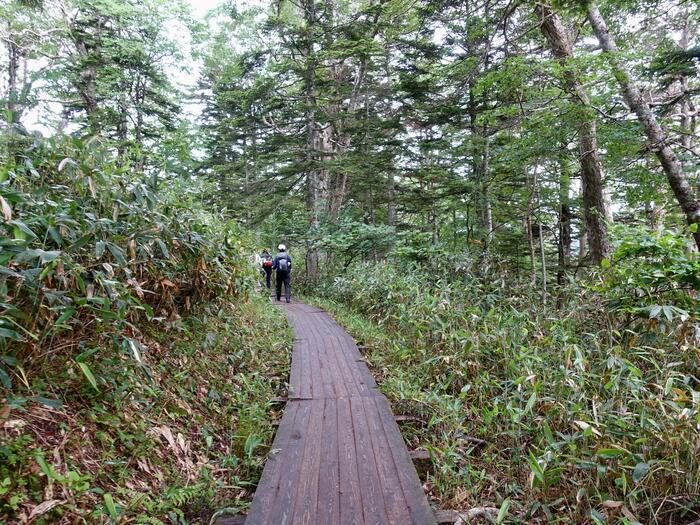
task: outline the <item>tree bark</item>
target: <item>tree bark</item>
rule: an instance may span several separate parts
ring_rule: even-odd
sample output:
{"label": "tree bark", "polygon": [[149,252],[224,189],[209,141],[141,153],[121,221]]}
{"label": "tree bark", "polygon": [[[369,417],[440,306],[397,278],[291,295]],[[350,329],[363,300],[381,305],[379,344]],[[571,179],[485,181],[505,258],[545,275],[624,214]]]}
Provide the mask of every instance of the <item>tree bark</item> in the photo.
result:
{"label": "tree bark", "polygon": [[540,20],[540,29],[547,40],[554,55],[564,67],[564,79],[567,90],[573,98],[574,102],[582,105],[585,112],[580,124],[579,138],[580,161],[582,176],[584,218],[588,235],[590,255],[595,264],[599,264],[609,253],[611,249],[608,237],[606,221],[607,214],[602,182],[603,176],[602,164],[598,153],[596,119],[593,114],[589,97],[570,62],[573,57],[573,49],[562,20],[545,2],[536,5],[536,13]]}
{"label": "tree bark", "polygon": [[534,191],[534,185],[531,189],[530,184],[529,170],[526,167],[525,174],[526,188],[529,192],[525,223],[527,236],[530,260],[530,274],[531,284],[534,288],[536,284],[536,273],[535,254],[532,221],[532,214]]}
{"label": "tree bark", "polygon": [[7,107],[9,115],[9,124],[13,124],[18,122],[18,98],[17,77],[19,69],[20,55],[19,47],[14,39],[15,35],[11,32],[11,24],[8,19],[8,39],[7,43],[8,57],[8,77],[7,100]]}
{"label": "tree bark", "polygon": [[587,2],[587,17],[612,68],[615,77],[621,88],[625,100],[630,108],[637,116],[649,141],[649,147],[656,155],[689,226],[696,225],[694,235],[696,245],[700,250],[700,204],[684,172],[681,164],[670,146],[665,133],[644,98],[629,70],[622,61],[619,55],[619,49],[595,3]]}
{"label": "tree bark", "polygon": [[[312,235],[320,229],[318,171],[316,149],[318,140],[317,136],[319,131],[316,116],[316,62],[313,56],[313,29],[316,15],[315,10],[315,0],[305,0],[304,5],[304,16],[306,25],[308,42],[305,52],[306,66],[305,74],[306,122],[306,168],[307,172],[306,181],[307,209],[310,214],[310,229]],[[312,239],[307,241],[306,264],[307,276],[312,280],[318,278],[319,268],[319,252]]]}
{"label": "tree bark", "polygon": [[563,286],[571,255],[571,222],[572,216],[570,202],[570,176],[568,168],[566,164],[566,160],[562,160],[561,165],[559,185],[559,212],[558,231],[559,235],[558,244],[558,260],[557,283],[559,286]]}
{"label": "tree bark", "polygon": [[[541,273],[541,281],[542,301],[545,305],[547,297],[547,270],[545,249],[542,224],[542,219],[541,216],[538,220],[538,231],[540,255]],[[540,184],[537,178],[537,172],[535,172],[535,178],[534,183],[537,201],[537,206],[539,210],[541,204],[539,184]]]}
{"label": "tree bark", "polygon": [[393,227],[397,226],[396,225],[397,210],[396,205],[396,195],[394,174],[392,169],[389,169],[387,176],[387,222],[388,226]]}
{"label": "tree bark", "polygon": [[487,130],[484,130],[485,135],[485,139],[483,161],[482,196],[484,208],[484,226],[486,231],[485,244],[487,248],[490,245],[493,239],[493,234],[494,230],[492,206],[489,193],[489,187],[488,176],[490,165],[490,137],[487,133]]}

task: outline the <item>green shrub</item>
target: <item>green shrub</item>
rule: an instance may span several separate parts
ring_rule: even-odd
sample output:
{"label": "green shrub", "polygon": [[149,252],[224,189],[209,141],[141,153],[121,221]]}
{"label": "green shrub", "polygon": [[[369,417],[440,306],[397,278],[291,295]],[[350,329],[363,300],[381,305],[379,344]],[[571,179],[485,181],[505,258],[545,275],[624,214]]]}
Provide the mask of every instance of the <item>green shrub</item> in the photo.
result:
{"label": "green shrub", "polygon": [[697,294],[700,289],[700,255],[692,248],[687,236],[668,231],[654,232],[643,228],[627,229],[622,230],[614,252],[609,260],[604,261],[603,284],[597,288],[607,298],[607,303],[612,311],[629,314],[633,318],[655,319],[667,322],[682,321],[700,317],[700,304],[697,300]]}
{"label": "green shrub", "polygon": [[[633,515],[645,523],[668,523],[691,519],[700,513],[700,450],[696,432],[700,423],[700,384],[697,376],[700,354],[693,340],[698,321],[697,304],[689,285],[697,276],[697,256],[686,251],[682,242],[664,235],[622,240],[600,286],[570,290],[569,302],[542,304],[541,292],[513,275],[506,282],[485,272],[482,279],[466,273],[445,272],[438,278],[432,267],[380,264],[359,264],[316,290],[326,306],[335,310],[367,347],[369,359],[396,411],[411,414],[423,423],[404,428],[408,441],[416,440],[433,453],[435,459],[429,480],[433,496],[446,508],[499,507],[510,497],[513,522],[543,519],[548,522],[624,521]],[[666,330],[657,323],[629,324],[628,312],[638,315],[652,304],[666,304],[684,310],[683,330]],[[362,315],[346,312],[339,303]]]}
{"label": "green shrub", "polygon": [[[143,320],[172,317],[198,303],[215,297],[246,294],[254,277],[244,256],[242,235],[235,226],[203,210],[184,181],[143,174],[128,164],[122,165],[109,149],[92,142],[65,138],[38,141],[19,166],[6,166],[0,173],[0,188],[4,218],[0,231],[0,385],[11,388],[13,371],[24,358],[56,352],[71,338],[70,348],[78,349],[80,340],[109,341],[116,352],[127,352],[138,363],[141,350],[134,325]],[[85,360],[93,350],[74,351],[85,378],[95,387],[93,375]]]}

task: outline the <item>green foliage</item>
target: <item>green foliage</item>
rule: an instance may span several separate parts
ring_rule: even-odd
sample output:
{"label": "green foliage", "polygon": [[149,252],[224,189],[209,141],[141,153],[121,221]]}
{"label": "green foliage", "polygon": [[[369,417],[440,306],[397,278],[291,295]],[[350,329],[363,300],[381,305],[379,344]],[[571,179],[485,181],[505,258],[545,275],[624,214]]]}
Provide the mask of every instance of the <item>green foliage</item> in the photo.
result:
{"label": "green foliage", "polygon": [[[226,295],[246,295],[252,277],[236,227],[195,207],[185,185],[176,182],[172,189],[159,192],[157,186],[166,184],[155,175],[148,177],[112,160],[108,151],[94,143],[66,140],[37,142],[30,158],[11,172],[11,179],[2,184],[2,194],[6,209],[0,244],[0,302],[4,305],[0,320],[0,346],[3,356],[3,382],[7,387],[10,381],[6,366],[16,367],[18,358],[42,348],[44,352],[53,353],[55,344],[72,333],[80,339],[89,338],[104,342],[110,340],[115,351],[125,351],[140,363],[140,346],[128,330],[132,324],[185,311],[195,303]],[[79,367],[96,390],[96,379],[87,361],[79,360]]]}
{"label": "green foliage", "polygon": [[[141,172],[98,142],[65,137],[38,141],[19,164],[4,165],[0,196],[4,221],[0,227],[0,378],[3,396],[0,407],[0,521],[34,514],[41,524],[80,515],[86,522],[163,518],[185,523],[214,511],[213,505],[245,504],[251,495],[244,490],[259,476],[272,433],[268,400],[278,394],[287,362],[282,319],[258,298],[250,296],[257,277],[248,257],[248,240],[236,225],[202,208],[199,190],[186,181],[163,174]],[[230,438],[230,428],[249,429],[240,451]],[[260,332],[248,330],[253,322]]]}
{"label": "green foliage", "polygon": [[670,322],[675,320],[686,321],[691,317],[698,318],[700,310],[696,295],[700,288],[700,258],[685,236],[670,231],[653,232],[643,228],[628,229],[618,228],[620,240],[616,244],[616,248],[611,258],[603,263],[603,283],[596,288],[608,299],[607,303],[612,311],[628,313],[634,317],[643,317]]}
{"label": "green foliage", "polygon": [[[652,323],[630,325],[623,311],[608,313],[606,303],[628,301],[628,289],[644,286],[658,295],[662,281],[677,283],[676,300],[685,292],[685,305],[695,301],[692,291],[682,290],[697,261],[677,236],[634,233],[622,239],[604,282],[613,283],[596,291],[582,289],[557,309],[542,304],[540,294],[511,275],[504,281],[488,271],[480,279],[472,272],[434,274],[432,268],[382,264],[354,265],[348,273],[316,288],[322,305],[335,311],[366,348],[366,356],[397,412],[412,416],[417,423],[402,424],[406,439],[429,449],[434,459],[428,479],[432,497],[447,508],[508,507],[507,524],[533,520],[564,523],[585,522],[591,515],[612,521],[623,514],[644,523],[682,522],[698,515],[700,503],[694,496],[700,486],[700,465],[695,437],[700,418],[700,387],[695,374],[699,363],[696,309],[673,331]],[[667,277],[655,274],[663,267]]]}

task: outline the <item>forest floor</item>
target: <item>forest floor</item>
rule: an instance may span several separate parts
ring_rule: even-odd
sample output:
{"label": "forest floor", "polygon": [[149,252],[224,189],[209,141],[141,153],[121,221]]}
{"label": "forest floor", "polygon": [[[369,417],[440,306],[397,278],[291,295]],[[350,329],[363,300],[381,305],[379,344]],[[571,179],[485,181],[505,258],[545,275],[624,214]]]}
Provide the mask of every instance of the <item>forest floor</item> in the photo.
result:
{"label": "forest floor", "polygon": [[[280,312],[263,299],[255,299],[243,305],[205,308],[182,319],[173,319],[156,328],[142,328],[139,342],[149,350],[141,356],[143,365],[136,368],[130,356],[98,352],[89,357],[90,369],[94,371],[96,388],[86,383],[67,340],[67,348],[42,362],[44,368],[23,370],[31,387],[23,397],[13,397],[0,404],[0,523],[105,523],[109,522],[164,523],[208,523],[215,511],[235,513],[249,504],[275,432],[272,422],[279,417],[270,402],[284,386],[288,372],[291,335]],[[62,385],[60,394],[53,385]]]}

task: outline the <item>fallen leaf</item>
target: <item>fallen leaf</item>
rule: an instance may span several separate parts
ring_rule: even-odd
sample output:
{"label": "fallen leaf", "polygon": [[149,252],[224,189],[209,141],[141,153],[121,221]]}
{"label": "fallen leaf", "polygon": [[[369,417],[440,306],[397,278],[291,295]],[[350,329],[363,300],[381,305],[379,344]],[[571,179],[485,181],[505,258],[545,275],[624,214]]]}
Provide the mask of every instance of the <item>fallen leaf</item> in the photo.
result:
{"label": "fallen leaf", "polygon": [[5,222],[8,222],[12,220],[12,210],[8,202],[1,196],[0,197],[0,207],[1,207]]}
{"label": "fallen leaf", "polygon": [[601,438],[601,434],[595,427],[584,421],[583,421],[578,420],[573,422],[582,430],[585,430],[590,428],[592,433]]}
{"label": "fallen leaf", "polygon": [[181,433],[177,433],[177,442],[181,450],[186,453],[187,452],[187,448],[186,443],[184,437]]}
{"label": "fallen leaf", "polygon": [[4,428],[9,430],[17,428],[17,429],[21,428],[27,424],[27,422],[23,420],[19,419],[11,419],[6,421],[3,425]]}
{"label": "fallen leaf", "polygon": [[607,500],[602,502],[602,505],[607,508],[618,508],[622,506],[624,502],[619,501]]}
{"label": "fallen leaf", "polygon": [[177,446],[171,430],[168,426],[164,425],[159,428],[161,434],[166,440],[173,451],[177,454]]}
{"label": "fallen leaf", "polygon": [[45,501],[33,508],[28,518],[29,521],[44,514],[49,511],[55,507],[64,503],[64,500],[52,499],[54,500]]}

